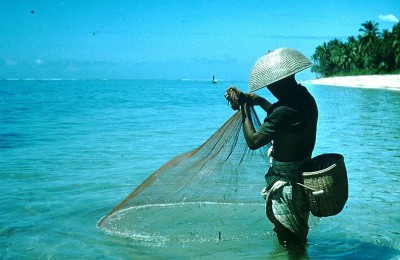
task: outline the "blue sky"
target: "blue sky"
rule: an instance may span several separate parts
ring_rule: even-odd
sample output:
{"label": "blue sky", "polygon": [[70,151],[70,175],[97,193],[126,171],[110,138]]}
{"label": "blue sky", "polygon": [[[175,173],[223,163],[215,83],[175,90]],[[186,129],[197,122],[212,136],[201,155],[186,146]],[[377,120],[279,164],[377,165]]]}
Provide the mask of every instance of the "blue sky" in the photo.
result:
{"label": "blue sky", "polygon": [[[348,36],[357,36],[362,23],[369,20],[379,23],[379,30],[392,29],[400,16],[400,0],[368,0],[360,1],[338,0],[303,1],[299,0],[227,1],[172,0],[158,1],[147,0],[138,1],[66,0],[62,1],[50,0],[1,0],[0,15],[0,79],[56,79],[210,79],[214,73],[219,79],[232,80],[247,80],[251,69],[257,58],[269,50],[281,47],[291,47],[299,50],[310,58],[317,46],[335,38],[346,40]],[[300,80],[314,78],[313,74],[308,70],[298,76]]]}

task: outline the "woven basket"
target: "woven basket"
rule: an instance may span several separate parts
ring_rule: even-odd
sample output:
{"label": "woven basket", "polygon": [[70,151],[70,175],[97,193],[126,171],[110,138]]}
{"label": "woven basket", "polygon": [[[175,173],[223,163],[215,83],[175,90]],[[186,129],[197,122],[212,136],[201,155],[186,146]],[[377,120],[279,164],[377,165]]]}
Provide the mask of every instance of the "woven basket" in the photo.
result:
{"label": "woven basket", "polygon": [[314,216],[321,217],[333,216],[341,212],[348,198],[348,182],[346,169],[343,156],[339,154],[323,154],[313,158],[303,169],[303,175],[304,185],[308,187],[305,191],[309,200],[311,212]]}

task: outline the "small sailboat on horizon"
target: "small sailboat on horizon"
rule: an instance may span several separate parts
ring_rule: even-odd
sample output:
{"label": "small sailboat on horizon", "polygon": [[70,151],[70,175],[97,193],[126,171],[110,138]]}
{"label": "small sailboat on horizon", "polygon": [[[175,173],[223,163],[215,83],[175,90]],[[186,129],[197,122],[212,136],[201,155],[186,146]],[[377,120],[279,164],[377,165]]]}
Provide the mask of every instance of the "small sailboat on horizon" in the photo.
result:
{"label": "small sailboat on horizon", "polygon": [[211,83],[212,81],[212,84],[216,84],[217,82],[217,78],[216,80],[215,75],[213,75],[212,79]]}

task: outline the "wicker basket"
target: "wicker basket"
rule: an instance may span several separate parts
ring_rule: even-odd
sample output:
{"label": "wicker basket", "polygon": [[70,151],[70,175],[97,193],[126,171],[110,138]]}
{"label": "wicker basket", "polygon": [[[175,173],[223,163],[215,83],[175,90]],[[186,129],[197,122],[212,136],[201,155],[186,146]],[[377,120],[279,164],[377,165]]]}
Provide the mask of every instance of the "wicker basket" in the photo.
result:
{"label": "wicker basket", "polygon": [[304,186],[309,187],[305,189],[310,205],[311,212],[314,216],[323,217],[332,216],[338,214],[343,208],[348,198],[348,182],[346,169],[343,156],[339,154],[323,154],[313,158],[303,169],[303,174]]}

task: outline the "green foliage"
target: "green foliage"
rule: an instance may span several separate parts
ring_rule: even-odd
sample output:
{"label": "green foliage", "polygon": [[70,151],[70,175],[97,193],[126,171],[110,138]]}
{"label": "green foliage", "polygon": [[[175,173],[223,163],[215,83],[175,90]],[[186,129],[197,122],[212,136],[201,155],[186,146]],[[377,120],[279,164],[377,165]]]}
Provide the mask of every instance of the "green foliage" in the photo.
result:
{"label": "green foliage", "polygon": [[315,53],[311,57],[315,64],[311,70],[323,77],[343,75],[357,75],[376,74],[399,73],[400,69],[400,22],[394,26],[392,31],[384,30],[380,33],[378,29],[379,24],[373,21],[366,21],[359,30],[362,33],[356,37],[352,36],[343,42],[337,39],[335,39],[316,47]]}

